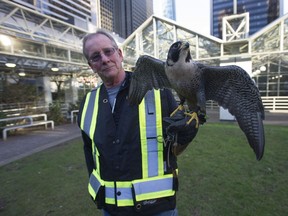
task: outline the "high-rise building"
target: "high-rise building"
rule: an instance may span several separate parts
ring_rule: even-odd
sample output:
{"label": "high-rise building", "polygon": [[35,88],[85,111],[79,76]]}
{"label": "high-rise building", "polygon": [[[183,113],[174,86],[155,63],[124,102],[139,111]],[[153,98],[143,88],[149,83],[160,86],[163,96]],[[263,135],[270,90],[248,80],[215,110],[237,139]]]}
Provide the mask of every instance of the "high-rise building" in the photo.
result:
{"label": "high-rise building", "polygon": [[284,0],[211,0],[211,8],[212,12],[211,25],[211,29],[212,35],[222,39],[222,18],[225,16],[235,14],[240,14],[248,12],[249,14],[249,35],[253,34],[270,23],[278,18],[282,12],[282,6]]}
{"label": "high-rise building", "polygon": [[[88,32],[95,31],[97,22],[96,15],[96,0],[64,0],[60,1],[42,0],[0,0],[0,69],[1,73],[0,80],[0,88],[4,93],[6,88],[4,84],[7,79],[10,86],[11,76],[16,76],[19,82],[33,84],[36,88],[36,94],[41,99],[40,104],[47,104],[51,103],[58,90],[53,90],[53,84],[65,83],[65,101],[67,103],[75,103],[77,100],[77,89],[75,84],[80,74],[88,75],[93,73],[87,66],[87,60],[83,57],[82,48],[82,39]],[[6,103],[5,98],[1,97],[0,103]]]}
{"label": "high-rise building", "polygon": [[[101,81],[99,80],[87,65],[87,61],[84,57],[82,51],[82,40],[83,36],[90,32],[95,32],[96,29],[101,27],[115,33],[114,35],[119,44],[146,20],[153,12],[153,5],[151,0],[62,0],[0,0],[0,78],[0,92],[5,91],[4,84],[5,80],[10,80],[11,75],[15,74],[23,82],[34,83],[37,87],[37,95],[44,95],[43,99],[43,103],[47,105],[53,101],[56,97],[51,97],[60,89],[51,87],[51,83],[65,83],[65,103],[73,103],[78,100],[75,95],[79,89],[75,86],[82,86],[85,92],[87,82],[91,88]],[[54,81],[50,81],[52,76]]]}
{"label": "high-rise building", "polygon": [[46,15],[50,17],[54,18],[86,30],[90,30],[91,26],[96,26],[96,11],[97,7],[96,4],[96,0],[81,0],[77,1],[65,0],[60,1],[40,0],[11,0],[13,3],[24,6],[28,8],[36,11]]}
{"label": "high-rise building", "polygon": [[175,0],[158,0],[154,1],[154,3],[155,8],[154,9],[154,13],[158,15],[158,16],[162,16],[166,18],[173,19],[171,20],[176,20]]}
{"label": "high-rise building", "polygon": [[121,37],[126,38],[140,26],[146,20],[153,14],[153,0],[116,0],[118,1],[112,0],[98,0],[98,4],[100,9],[102,10],[98,11],[99,27],[106,29],[117,34]]}

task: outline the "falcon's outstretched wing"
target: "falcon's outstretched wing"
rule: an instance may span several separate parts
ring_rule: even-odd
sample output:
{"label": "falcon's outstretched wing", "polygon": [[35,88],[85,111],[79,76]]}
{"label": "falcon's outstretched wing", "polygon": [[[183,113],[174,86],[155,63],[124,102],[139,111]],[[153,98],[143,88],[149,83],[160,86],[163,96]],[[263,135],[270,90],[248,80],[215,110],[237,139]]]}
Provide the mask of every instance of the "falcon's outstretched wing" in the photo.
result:
{"label": "falcon's outstretched wing", "polygon": [[143,55],[138,58],[135,69],[133,73],[129,91],[129,101],[133,104],[140,104],[140,103],[148,90],[166,88],[171,88],[171,85],[166,75],[165,70],[165,62],[147,55]]}
{"label": "falcon's outstretched wing", "polygon": [[264,151],[265,140],[263,124],[262,120],[264,119],[264,109],[259,91],[257,87],[246,71],[237,66],[212,67],[200,64],[197,65],[202,69],[205,84],[206,100],[216,100],[220,106],[228,109],[231,114],[235,116],[241,129],[245,134],[251,147],[254,151],[258,160],[262,158]]}

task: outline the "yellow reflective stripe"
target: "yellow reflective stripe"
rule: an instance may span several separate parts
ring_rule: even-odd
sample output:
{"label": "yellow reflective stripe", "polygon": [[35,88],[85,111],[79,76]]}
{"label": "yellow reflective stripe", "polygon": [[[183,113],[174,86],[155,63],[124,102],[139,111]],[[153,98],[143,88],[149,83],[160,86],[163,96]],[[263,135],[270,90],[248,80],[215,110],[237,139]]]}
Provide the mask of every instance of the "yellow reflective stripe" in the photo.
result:
{"label": "yellow reflective stripe", "polygon": [[[121,207],[128,206],[134,206],[134,202],[133,199],[128,199],[126,200],[117,200],[117,206],[123,206]],[[104,203],[109,204],[115,205],[116,203],[114,198],[107,198],[106,196],[105,201],[106,202]]]}
{"label": "yellow reflective stripe", "polygon": [[99,152],[98,152],[94,142],[94,135],[96,127],[98,114],[98,106],[99,98],[100,88],[98,88],[96,94],[96,96],[94,104],[94,109],[91,122],[89,134],[92,141],[92,151],[96,161],[95,161],[97,168],[96,166],[96,170],[100,175],[99,157]]}
{"label": "yellow reflective stripe", "polygon": [[93,198],[95,201],[97,193],[100,187],[100,186],[104,186],[105,183],[100,177],[96,170],[94,169],[90,176],[89,180],[88,189],[89,193]]}
{"label": "yellow reflective stripe", "polygon": [[114,182],[110,181],[103,181],[105,182],[105,186],[108,187],[114,188]]}
{"label": "yellow reflective stripe", "polygon": [[158,148],[158,175],[163,175],[164,173],[164,166],[163,147],[163,142],[162,123],[162,114],[161,103],[160,90],[154,90],[155,99],[156,121],[157,138]]}
{"label": "yellow reflective stripe", "polygon": [[121,200],[117,200],[117,206],[134,206],[134,203],[133,199],[129,200],[130,199],[124,200],[125,199]]}
{"label": "yellow reflective stripe", "polygon": [[83,108],[81,118],[81,129],[84,129],[84,124],[85,120],[84,122],[86,114],[86,113],[90,98],[91,92],[89,92],[86,97],[86,98]]}
{"label": "yellow reflective stripe", "polygon": [[132,182],[130,181],[124,181],[120,182],[116,182],[116,186],[120,188],[131,188],[132,186]]}
{"label": "yellow reflective stripe", "polygon": [[168,174],[164,176],[159,176],[153,177],[146,179],[140,179],[132,181],[134,188],[135,195],[136,201],[140,201],[150,199],[154,199],[163,197],[172,196],[175,194],[175,190],[173,188],[173,174]]}
{"label": "yellow reflective stripe", "polygon": [[173,174],[167,174],[165,175],[152,177],[145,179],[140,179],[134,180],[133,179],[132,184],[143,183],[151,181],[158,180],[173,178]]}
{"label": "yellow reflective stripe", "polygon": [[146,118],[145,103],[145,99],[143,99],[139,106],[139,118],[140,136],[141,147],[142,159],[142,176],[143,178],[147,178],[148,176],[148,162],[147,147],[146,128]]}
{"label": "yellow reflective stripe", "polygon": [[96,199],[96,193],[90,183],[88,183],[88,191],[90,195],[91,195],[94,200]]}
{"label": "yellow reflective stripe", "polygon": [[[134,206],[134,202],[133,199],[121,200],[118,199],[117,202],[117,206],[123,206],[121,207],[128,206]],[[109,204],[115,205],[116,203],[114,198],[107,198],[106,196],[105,201],[106,202],[104,203]]]}
{"label": "yellow reflective stripe", "polygon": [[115,199],[113,198],[109,198],[105,197],[105,203],[110,204],[116,204],[115,201]]}
{"label": "yellow reflective stripe", "polygon": [[147,200],[152,199],[162,198],[165,197],[172,196],[176,193],[175,192],[174,190],[164,190],[166,191],[161,191],[148,193],[139,195],[136,196],[136,200],[139,201]]}
{"label": "yellow reflective stripe", "polygon": [[91,121],[90,129],[89,134],[91,139],[93,140],[96,126],[98,113],[98,108],[99,94],[100,90],[99,88],[95,91],[97,91],[96,94],[96,96],[94,104],[94,109]]}

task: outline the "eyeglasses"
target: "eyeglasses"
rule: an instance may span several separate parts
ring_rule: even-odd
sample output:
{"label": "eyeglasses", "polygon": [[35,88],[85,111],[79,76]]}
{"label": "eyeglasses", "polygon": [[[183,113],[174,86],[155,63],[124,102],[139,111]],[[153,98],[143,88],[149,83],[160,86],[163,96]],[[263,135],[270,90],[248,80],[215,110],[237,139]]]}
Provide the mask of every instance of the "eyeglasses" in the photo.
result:
{"label": "eyeglasses", "polygon": [[[97,52],[93,54],[89,60],[89,62],[93,64],[94,62],[94,64],[99,62],[102,58],[101,52]],[[117,48],[110,47],[112,48],[104,48],[102,49],[102,53],[107,57],[109,57],[113,55],[115,53],[116,49]]]}

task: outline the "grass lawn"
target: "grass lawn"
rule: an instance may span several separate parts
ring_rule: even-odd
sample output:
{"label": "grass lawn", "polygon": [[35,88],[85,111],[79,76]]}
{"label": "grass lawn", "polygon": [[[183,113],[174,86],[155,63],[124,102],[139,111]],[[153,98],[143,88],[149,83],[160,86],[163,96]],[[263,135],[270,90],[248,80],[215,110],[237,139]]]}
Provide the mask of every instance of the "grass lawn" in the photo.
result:
{"label": "grass lawn", "polygon": [[[243,216],[283,216],[288,215],[288,162],[287,158],[288,150],[288,128],[279,126],[265,126],[266,136],[266,147],[263,159],[258,162],[243,133],[235,123],[207,123],[201,127],[197,136],[192,143],[178,159],[180,185],[178,195],[178,208],[180,216],[224,216],[228,215]],[[0,168],[0,215],[12,216],[69,215],[98,216],[102,215],[93,204],[87,192],[87,185],[88,177],[83,154],[82,141],[78,139],[33,155],[9,164]]]}

